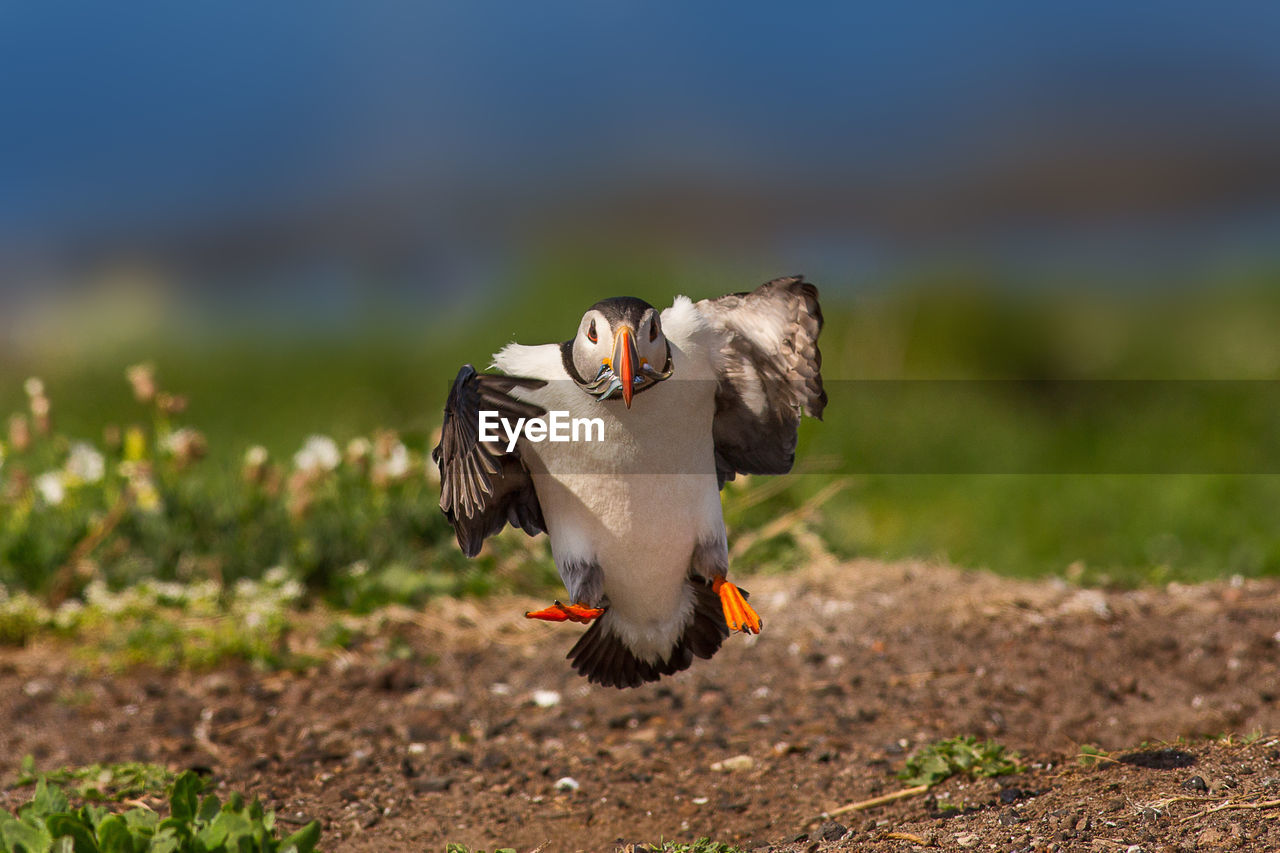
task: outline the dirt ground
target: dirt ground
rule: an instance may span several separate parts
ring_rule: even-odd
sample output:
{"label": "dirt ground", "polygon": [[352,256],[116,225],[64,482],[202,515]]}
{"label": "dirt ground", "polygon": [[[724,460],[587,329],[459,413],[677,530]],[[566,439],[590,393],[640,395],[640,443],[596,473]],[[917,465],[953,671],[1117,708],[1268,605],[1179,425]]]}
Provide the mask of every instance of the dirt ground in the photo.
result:
{"label": "dirt ground", "polygon": [[[202,673],[85,675],[64,650],[43,646],[0,652],[0,780],[12,780],[22,755],[33,752],[40,768],[132,759],[208,769],[215,783],[263,797],[285,822],[323,821],[323,849],[342,851],[442,850],[446,840],[483,848],[604,851],[701,836],[766,850],[1115,850],[1280,849],[1280,682],[1280,582],[1262,581],[1105,593],[1054,582],[1021,582],[934,565],[831,561],[787,575],[742,579],[766,625],[761,637],[733,637],[717,657],[662,683],[627,692],[587,686],[563,659],[582,627],[526,622],[527,599],[436,602],[424,612],[393,614],[369,638],[308,673],[263,673],[244,667]],[[1031,769],[1014,777],[973,782],[952,779],[926,794],[822,822],[822,812],[902,788],[895,775],[916,746],[957,733],[991,737],[1022,752]],[[1112,751],[1112,759],[1087,768],[1077,758],[1084,743]],[[12,809],[30,790],[0,792],[0,804]]]}

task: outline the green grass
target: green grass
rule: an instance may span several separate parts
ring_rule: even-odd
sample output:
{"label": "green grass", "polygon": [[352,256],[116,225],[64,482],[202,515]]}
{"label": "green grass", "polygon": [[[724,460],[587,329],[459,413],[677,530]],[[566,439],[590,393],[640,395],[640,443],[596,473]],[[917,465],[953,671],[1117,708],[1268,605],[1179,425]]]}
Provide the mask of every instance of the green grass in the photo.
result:
{"label": "green grass", "polygon": [[95,804],[72,808],[64,791],[44,778],[38,780],[33,799],[19,808],[15,816],[0,810],[0,853],[83,853],[88,850],[103,853],[131,853],[144,850],[159,853],[312,853],[320,836],[320,823],[313,822],[283,839],[277,837],[274,812],[265,811],[256,799],[247,805],[241,795],[233,792],[224,804],[213,794],[200,797],[205,783],[189,771],[176,778],[169,789],[167,818],[142,805],[118,814]]}

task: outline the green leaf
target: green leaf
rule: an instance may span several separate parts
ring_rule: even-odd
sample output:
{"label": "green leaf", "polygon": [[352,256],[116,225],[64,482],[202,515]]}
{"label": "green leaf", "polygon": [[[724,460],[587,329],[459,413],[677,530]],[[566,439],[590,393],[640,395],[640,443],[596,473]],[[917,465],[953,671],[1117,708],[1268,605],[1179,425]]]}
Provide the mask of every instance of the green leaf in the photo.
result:
{"label": "green leaf", "polygon": [[252,823],[239,811],[230,811],[225,807],[215,820],[197,835],[197,840],[202,842],[208,839],[214,839],[214,844],[220,844],[224,838],[227,848],[233,848],[239,845],[242,838],[251,837],[253,828]]}
{"label": "green leaf", "polygon": [[312,821],[280,842],[280,850],[285,853],[291,849],[295,849],[297,853],[312,853],[321,835],[321,828],[318,821]]}
{"label": "green leaf", "polygon": [[46,827],[42,825],[36,826],[21,820],[10,820],[0,825],[0,839],[12,853],[46,853],[51,849],[53,840]]}
{"label": "green leaf", "polygon": [[110,816],[110,812],[104,807],[91,804],[85,804],[77,813],[82,821],[95,831],[106,818]]}
{"label": "green leaf", "polygon": [[43,818],[51,815],[68,811],[69,805],[67,798],[58,787],[49,785],[45,778],[41,777],[37,784],[37,788],[33,799],[24,809],[24,813],[29,813],[37,817]]}
{"label": "green leaf", "polygon": [[182,849],[182,844],[181,839],[168,830],[162,830],[155,835],[151,840],[150,845],[147,849],[147,853],[179,853]]}
{"label": "green leaf", "polygon": [[170,816],[159,823],[156,834],[158,835],[162,832],[167,832],[172,835],[181,839],[188,839],[191,837],[193,824],[188,821],[183,821]]}
{"label": "green leaf", "polygon": [[200,821],[207,822],[212,821],[220,811],[221,805],[219,798],[213,794],[209,794],[201,801],[197,816]]}
{"label": "green leaf", "polygon": [[129,827],[136,832],[148,835],[154,834],[160,822],[160,816],[155,812],[146,808],[133,808],[120,815]]}
{"label": "green leaf", "polygon": [[134,835],[127,821],[119,816],[113,816],[104,820],[98,829],[98,839],[102,853],[133,853],[136,847],[143,847],[134,843]]}
{"label": "green leaf", "polygon": [[46,825],[52,837],[62,840],[71,840],[73,847],[74,853],[99,853],[99,847],[94,838],[92,828],[77,815],[71,814],[53,814],[46,819]]}
{"label": "green leaf", "polygon": [[196,815],[199,804],[198,796],[204,787],[204,783],[194,772],[186,771],[175,781],[170,800],[172,817],[184,823],[192,821]]}

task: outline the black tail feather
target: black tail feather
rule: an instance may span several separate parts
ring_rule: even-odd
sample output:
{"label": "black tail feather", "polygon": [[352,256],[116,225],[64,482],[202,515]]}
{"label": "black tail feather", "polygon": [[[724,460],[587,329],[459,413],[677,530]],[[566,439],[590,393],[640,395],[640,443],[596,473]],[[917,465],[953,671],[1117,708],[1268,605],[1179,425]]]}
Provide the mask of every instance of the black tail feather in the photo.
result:
{"label": "black tail feather", "polygon": [[690,666],[694,657],[709,659],[717,652],[729,633],[719,598],[705,582],[697,579],[689,579],[694,595],[693,618],[666,660],[653,663],[637,658],[613,632],[607,629],[607,619],[597,620],[581,637],[567,655],[575,670],[593,683],[620,688],[636,687],[686,669]]}

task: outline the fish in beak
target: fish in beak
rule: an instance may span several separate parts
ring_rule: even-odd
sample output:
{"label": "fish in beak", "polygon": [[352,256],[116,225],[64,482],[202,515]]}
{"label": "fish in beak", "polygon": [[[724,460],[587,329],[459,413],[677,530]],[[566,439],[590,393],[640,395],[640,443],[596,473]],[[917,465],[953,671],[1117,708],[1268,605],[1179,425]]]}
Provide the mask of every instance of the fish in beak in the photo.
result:
{"label": "fish in beak", "polygon": [[621,385],[621,393],[626,407],[630,409],[635,387],[636,370],[640,362],[634,339],[634,331],[628,326],[622,325],[616,330],[612,359],[613,370]]}
{"label": "fish in beak", "polygon": [[635,327],[627,323],[619,323],[614,331],[613,344],[610,357],[603,358],[591,382],[578,380],[581,388],[599,400],[613,399],[620,396],[627,408],[631,407],[633,397],[640,392],[672,376],[671,352],[668,345],[665,362],[660,369],[639,356]]}

